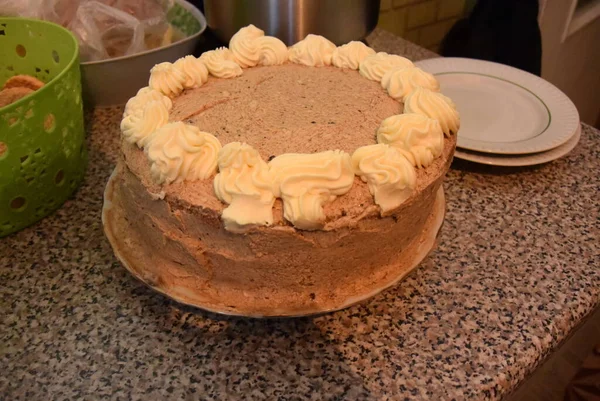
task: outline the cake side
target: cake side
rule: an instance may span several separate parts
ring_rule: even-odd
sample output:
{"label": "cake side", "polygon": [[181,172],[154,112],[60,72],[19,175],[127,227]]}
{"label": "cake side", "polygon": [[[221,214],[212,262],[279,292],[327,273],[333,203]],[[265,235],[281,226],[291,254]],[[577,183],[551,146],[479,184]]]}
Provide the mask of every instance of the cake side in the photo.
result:
{"label": "cake side", "polygon": [[146,189],[137,176],[128,169],[123,161],[119,162],[114,183],[115,232],[123,233],[127,238],[122,243],[121,256],[135,263],[129,266],[140,278],[167,293],[185,295],[196,304],[211,305],[213,309],[244,314],[272,314],[279,310],[291,314],[308,310],[327,310],[338,307],[348,298],[376,291],[386,284],[405,274],[413,266],[415,251],[422,239],[422,235],[429,230],[436,196],[452,158],[446,157],[436,176],[431,176],[427,185],[408,200],[392,215],[382,218],[376,213],[326,231],[301,231],[289,225],[278,225],[271,227],[257,227],[243,235],[225,231],[218,212],[198,205],[192,205],[167,194],[163,200]]}

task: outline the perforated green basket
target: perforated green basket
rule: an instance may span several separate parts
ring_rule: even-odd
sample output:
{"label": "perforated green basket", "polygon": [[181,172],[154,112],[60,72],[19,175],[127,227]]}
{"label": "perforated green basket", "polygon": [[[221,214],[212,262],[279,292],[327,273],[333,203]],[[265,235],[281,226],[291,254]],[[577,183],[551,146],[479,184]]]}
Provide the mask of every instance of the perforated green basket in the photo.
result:
{"label": "perforated green basket", "polygon": [[0,237],[5,236],[37,221],[61,206],[77,187],[83,178],[87,157],[85,146],[78,49],[77,40],[70,32],[58,25],[49,22],[19,18],[0,18],[0,86],[11,76],[21,74],[34,76],[45,82],[45,86],[32,94],[0,109]]}

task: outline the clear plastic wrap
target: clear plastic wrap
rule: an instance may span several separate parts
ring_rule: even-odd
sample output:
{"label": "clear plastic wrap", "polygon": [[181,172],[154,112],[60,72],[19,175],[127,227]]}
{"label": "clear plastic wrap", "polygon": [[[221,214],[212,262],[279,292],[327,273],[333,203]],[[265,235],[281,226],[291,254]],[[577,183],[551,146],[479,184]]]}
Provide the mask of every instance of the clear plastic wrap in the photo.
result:
{"label": "clear plastic wrap", "polygon": [[166,12],[174,0],[0,0],[0,15],[10,15],[41,19],[61,24],[72,31],[79,40],[81,57],[82,61],[93,61],[129,55],[168,44],[172,35],[172,28],[168,22]]}

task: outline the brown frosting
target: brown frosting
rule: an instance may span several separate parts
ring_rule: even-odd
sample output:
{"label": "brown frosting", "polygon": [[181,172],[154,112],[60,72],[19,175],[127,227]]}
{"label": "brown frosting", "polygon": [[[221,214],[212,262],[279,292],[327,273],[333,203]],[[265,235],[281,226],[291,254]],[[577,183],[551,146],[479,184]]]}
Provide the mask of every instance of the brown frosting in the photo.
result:
{"label": "brown frosting", "polygon": [[170,115],[171,121],[184,121],[214,135],[224,144],[236,141],[245,142],[256,148],[264,159],[286,153],[310,153],[338,149],[351,153],[358,147],[376,143],[376,130],[383,119],[402,112],[401,104],[390,98],[379,84],[360,77],[359,72],[331,67],[313,68],[292,64],[282,66],[258,67],[244,70],[244,75],[234,79],[219,79],[210,77],[207,83],[199,88],[187,91],[175,99]]}

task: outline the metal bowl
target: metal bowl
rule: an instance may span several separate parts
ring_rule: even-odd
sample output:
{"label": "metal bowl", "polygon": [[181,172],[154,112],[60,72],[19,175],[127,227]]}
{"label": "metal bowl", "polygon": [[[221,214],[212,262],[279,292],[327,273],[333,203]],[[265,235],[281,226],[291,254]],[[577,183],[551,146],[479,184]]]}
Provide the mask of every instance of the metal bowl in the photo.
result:
{"label": "metal bowl", "polygon": [[87,106],[93,107],[125,104],[141,87],[147,86],[148,82],[150,69],[156,64],[166,61],[172,62],[179,58],[192,53],[201,35],[206,28],[206,21],[202,13],[193,5],[184,0],[177,0],[175,5],[168,13],[169,21],[189,36],[168,46],[142,52],[129,56],[119,57],[100,61],[82,62],[81,66],[84,100]]}
{"label": "metal bowl", "polygon": [[322,35],[338,45],[354,40],[360,40],[366,37],[377,25],[380,5],[380,0],[204,0],[204,8],[209,27],[221,41],[228,43],[231,37],[241,28],[249,24],[253,24],[262,29],[269,35],[278,37],[289,46],[301,40],[309,33]]}

